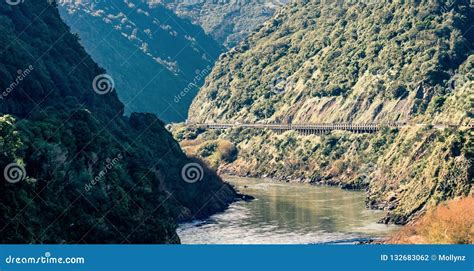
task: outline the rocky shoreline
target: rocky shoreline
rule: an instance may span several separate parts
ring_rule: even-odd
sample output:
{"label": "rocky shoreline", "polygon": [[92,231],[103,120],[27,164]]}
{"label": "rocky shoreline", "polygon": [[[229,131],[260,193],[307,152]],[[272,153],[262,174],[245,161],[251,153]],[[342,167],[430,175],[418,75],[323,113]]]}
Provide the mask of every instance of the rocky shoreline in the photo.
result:
{"label": "rocky shoreline", "polygon": [[178,125],[170,128],[187,154],[201,158],[222,176],[229,175],[243,177],[269,178],[280,182],[335,186],[350,190],[365,190],[367,195],[366,204],[368,208],[387,211],[386,216],[379,223],[405,225],[439,203],[454,198],[468,195],[472,189],[472,167],[469,136],[469,131],[448,129],[440,130],[428,127],[410,127],[398,130],[384,130],[374,134],[356,134],[337,132],[326,135],[318,135],[302,136],[293,132],[278,134],[267,131],[257,131],[233,129],[222,131],[198,131]]}

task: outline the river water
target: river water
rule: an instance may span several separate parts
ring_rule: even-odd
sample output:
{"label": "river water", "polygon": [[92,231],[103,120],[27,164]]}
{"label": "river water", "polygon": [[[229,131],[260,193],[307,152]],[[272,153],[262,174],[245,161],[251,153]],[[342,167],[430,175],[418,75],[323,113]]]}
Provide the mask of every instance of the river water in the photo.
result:
{"label": "river water", "polygon": [[367,210],[364,203],[365,193],[356,191],[348,191],[333,187],[312,186],[307,184],[298,184],[278,183],[260,179],[236,178],[225,178],[230,183],[234,185],[241,193],[254,196],[255,200],[249,202],[241,201],[234,203],[225,212],[215,215],[204,221],[196,221],[180,225],[178,231],[182,244],[298,244],[321,243],[352,243],[357,241],[383,237],[397,229],[397,226],[389,226],[375,223],[385,214],[381,211]]}

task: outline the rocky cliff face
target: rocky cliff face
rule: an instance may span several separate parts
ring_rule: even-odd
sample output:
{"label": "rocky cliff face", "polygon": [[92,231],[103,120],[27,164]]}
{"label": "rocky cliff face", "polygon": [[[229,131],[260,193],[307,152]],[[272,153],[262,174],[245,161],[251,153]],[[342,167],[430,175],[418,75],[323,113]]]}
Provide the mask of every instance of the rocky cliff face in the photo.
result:
{"label": "rocky cliff face", "polygon": [[0,4],[0,86],[2,90],[0,102],[0,189],[3,194],[0,200],[0,243],[178,243],[179,239],[175,232],[177,222],[206,216],[225,209],[235,196],[233,189],[212,172],[187,157],[164,127],[164,123],[153,114],[133,113],[128,117],[124,116],[124,105],[118,100],[114,85],[104,70],[94,62],[60,18],[57,7],[44,0],[31,0],[12,5]]}
{"label": "rocky cliff face", "polygon": [[416,2],[378,1],[368,5],[346,3],[322,4],[318,1],[296,1],[280,11],[257,32],[234,49],[222,56],[192,105],[190,118],[194,121],[214,120],[283,122],[289,119],[294,123],[303,122],[372,122],[409,121],[413,116],[424,113],[431,100],[447,95],[451,90],[446,84],[470,53],[473,46],[472,19],[472,9],[467,1],[457,1],[451,6],[444,5],[442,1],[420,1]]}
{"label": "rocky cliff face", "polygon": [[[234,130],[221,133],[196,131],[191,133],[178,129],[174,132],[187,151],[208,159],[218,157],[209,153],[210,145],[223,140],[230,141],[239,153],[233,161],[216,160],[221,172],[240,175],[269,176],[284,180],[296,180],[322,184],[333,184],[348,188],[367,188],[367,204],[374,208],[385,208],[388,212],[385,222],[404,223],[430,206],[446,199],[469,194],[472,188],[473,170],[473,135],[472,126],[474,49],[473,6],[467,1],[455,1],[451,2],[422,0],[418,1],[372,1],[367,3],[343,1],[296,1],[281,10],[258,31],[232,50],[222,55],[190,109],[190,122],[197,122],[340,123],[403,122],[408,124],[400,129],[385,129],[373,135],[358,135],[340,132],[322,136],[302,136],[290,131],[280,136],[270,132]],[[196,137],[193,145],[188,140]]]}

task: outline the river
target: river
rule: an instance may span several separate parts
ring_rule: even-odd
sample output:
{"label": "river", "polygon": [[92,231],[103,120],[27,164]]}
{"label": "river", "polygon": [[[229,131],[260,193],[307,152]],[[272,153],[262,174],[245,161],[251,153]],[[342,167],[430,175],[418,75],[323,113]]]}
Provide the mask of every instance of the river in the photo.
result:
{"label": "river", "polygon": [[364,201],[365,197],[365,192],[343,190],[336,187],[314,186],[307,184],[279,183],[261,179],[238,178],[230,177],[225,179],[237,188],[241,193],[254,196],[255,200],[249,202],[241,201],[232,204],[225,212],[215,215],[204,221],[196,221],[180,225],[177,232],[183,244],[299,244],[322,243],[352,243],[362,240],[382,238],[398,228],[394,226],[375,223],[385,214],[381,211],[366,209]]}

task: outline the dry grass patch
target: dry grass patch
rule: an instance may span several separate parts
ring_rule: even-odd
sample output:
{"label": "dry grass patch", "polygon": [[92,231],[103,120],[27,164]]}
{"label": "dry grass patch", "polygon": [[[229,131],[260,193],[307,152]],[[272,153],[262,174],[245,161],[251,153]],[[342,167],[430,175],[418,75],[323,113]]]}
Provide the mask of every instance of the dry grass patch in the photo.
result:
{"label": "dry grass patch", "polygon": [[474,244],[474,197],[462,198],[464,199],[453,200],[443,203],[425,214],[419,220],[412,224],[406,226],[391,239],[388,243],[405,244]]}

